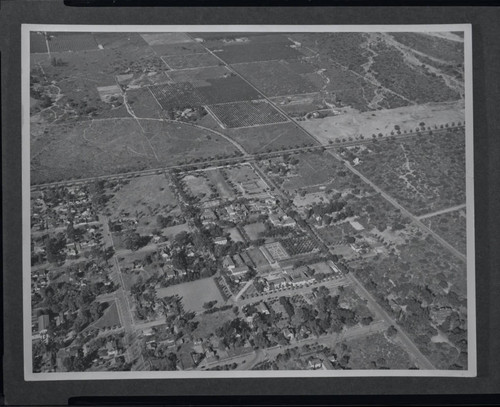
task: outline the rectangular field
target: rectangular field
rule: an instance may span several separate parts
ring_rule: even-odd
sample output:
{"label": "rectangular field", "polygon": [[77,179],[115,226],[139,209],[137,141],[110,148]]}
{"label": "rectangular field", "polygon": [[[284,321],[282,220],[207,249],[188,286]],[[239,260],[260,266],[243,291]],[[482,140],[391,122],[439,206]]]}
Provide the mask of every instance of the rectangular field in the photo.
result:
{"label": "rectangular field", "polygon": [[182,303],[185,311],[202,312],[204,309],[203,304],[210,301],[217,301],[216,307],[225,304],[220,292],[212,277],[199,280],[158,289],[157,292],[158,297],[162,298],[162,297],[178,295],[182,298]]}
{"label": "rectangular field", "polygon": [[30,53],[46,53],[48,52],[45,34],[41,32],[30,32]]}
{"label": "rectangular field", "polygon": [[182,109],[187,107],[191,107],[203,105],[205,101],[204,97],[197,92],[192,84],[187,82],[183,82],[181,83],[169,83],[160,85],[150,86],[149,88],[153,95],[164,110],[177,109]]}
{"label": "rectangular field", "polygon": [[266,226],[261,222],[257,222],[259,223],[254,223],[246,225],[243,227],[248,236],[251,240],[256,240],[259,238],[259,234],[265,231],[266,230]]}
{"label": "rectangular field", "polygon": [[295,59],[300,57],[303,55],[294,48],[291,47],[292,43],[274,42],[267,43],[246,43],[242,45],[229,45],[212,50],[215,54],[229,64],[232,64],[248,62],[263,61],[285,59]]}
{"label": "rectangular field", "polygon": [[54,52],[77,51],[99,49],[96,41],[94,37],[91,33],[74,33],[52,32],[48,32],[47,36],[50,52]]}
{"label": "rectangular field", "polygon": [[204,67],[222,65],[223,63],[213,55],[209,53],[197,53],[195,54],[177,55],[167,56],[163,57],[168,66],[174,69],[180,69],[178,70]]}
{"label": "rectangular field", "polygon": [[279,240],[285,250],[289,256],[293,256],[300,255],[312,252],[316,249],[316,245],[314,243],[310,238],[306,236],[300,237],[292,237]]}
{"label": "rectangular field", "polygon": [[234,69],[244,77],[267,96],[270,97],[317,92],[320,88],[306,78],[297,73],[284,62],[274,61],[248,63],[235,65]]}
{"label": "rectangular field", "polygon": [[279,123],[288,121],[289,120],[267,101],[248,101],[240,102],[207,106],[214,114],[225,128],[237,128]]}
{"label": "rectangular field", "polygon": [[194,41],[186,34],[179,32],[170,32],[168,33],[140,33],[141,37],[151,46],[156,45],[174,44],[185,43],[189,43]]}
{"label": "rectangular field", "polygon": [[219,194],[222,199],[230,199],[234,198],[234,194],[232,188],[228,184],[224,178],[220,170],[218,168],[213,170],[209,170],[205,172],[206,176],[212,183],[216,187]]}
{"label": "rectangular field", "polygon": [[164,44],[152,45],[151,48],[155,51],[157,55],[161,56],[176,55],[182,55],[196,53],[207,53],[206,49],[201,45],[195,42],[186,42],[184,43],[168,44]]}

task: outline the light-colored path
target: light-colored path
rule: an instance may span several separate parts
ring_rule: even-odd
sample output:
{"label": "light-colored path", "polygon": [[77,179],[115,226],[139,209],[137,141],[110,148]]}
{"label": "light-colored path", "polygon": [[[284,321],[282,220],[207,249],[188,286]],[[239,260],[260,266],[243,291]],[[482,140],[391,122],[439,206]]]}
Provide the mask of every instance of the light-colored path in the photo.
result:
{"label": "light-colored path", "polygon": [[462,204],[460,205],[459,205],[447,208],[430,213],[424,215],[418,216],[419,221],[420,220],[428,218],[447,213],[455,211],[466,208],[466,204]]}

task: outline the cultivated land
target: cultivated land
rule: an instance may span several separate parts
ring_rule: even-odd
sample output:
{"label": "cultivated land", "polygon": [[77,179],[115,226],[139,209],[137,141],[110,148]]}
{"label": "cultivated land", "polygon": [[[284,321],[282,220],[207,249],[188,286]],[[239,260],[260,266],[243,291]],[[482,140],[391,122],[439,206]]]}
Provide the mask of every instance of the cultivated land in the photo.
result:
{"label": "cultivated land", "polygon": [[31,33],[30,107],[31,241],[31,282],[33,370],[39,372],[223,370],[468,369],[467,315],[463,37],[456,33]]}

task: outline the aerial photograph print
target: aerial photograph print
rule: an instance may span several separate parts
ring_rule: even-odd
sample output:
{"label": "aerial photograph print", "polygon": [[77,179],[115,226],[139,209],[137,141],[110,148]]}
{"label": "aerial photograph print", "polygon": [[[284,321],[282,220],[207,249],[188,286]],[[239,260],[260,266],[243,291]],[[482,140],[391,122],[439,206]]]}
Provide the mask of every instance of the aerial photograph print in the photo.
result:
{"label": "aerial photograph print", "polygon": [[473,220],[471,26],[242,26],[240,31],[219,26],[23,26],[23,221],[24,363],[26,380],[240,377],[476,376]]}

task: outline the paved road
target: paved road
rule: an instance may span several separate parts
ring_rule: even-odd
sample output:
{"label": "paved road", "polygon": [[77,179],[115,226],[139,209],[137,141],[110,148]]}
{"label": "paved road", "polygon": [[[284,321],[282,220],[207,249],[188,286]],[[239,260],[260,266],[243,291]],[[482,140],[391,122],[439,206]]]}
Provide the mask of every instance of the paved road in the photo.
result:
{"label": "paved road", "polygon": [[466,208],[466,204],[460,204],[462,205],[458,205],[444,209],[416,217],[420,220],[424,219],[443,214],[455,211]]}
{"label": "paved road", "polygon": [[377,302],[370,292],[368,292],[355,276],[349,272],[348,277],[362,293],[362,297],[366,298],[370,304],[385,321],[398,328],[398,333],[399,337],[405,345],[407,349],[415,358],[419,368],[427,370],[434,370],[435,368],[425,355],[423,355],[417,347],[400,326],[395,321]]}

